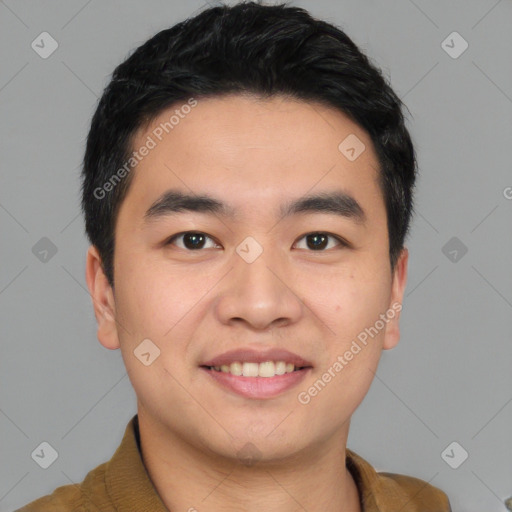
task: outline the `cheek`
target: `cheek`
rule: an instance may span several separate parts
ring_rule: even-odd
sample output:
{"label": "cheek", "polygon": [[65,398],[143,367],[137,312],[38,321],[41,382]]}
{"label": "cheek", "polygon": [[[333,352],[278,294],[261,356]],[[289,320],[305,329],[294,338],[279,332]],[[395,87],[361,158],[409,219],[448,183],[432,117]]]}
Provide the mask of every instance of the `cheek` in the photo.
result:
{"label": "cheek", "polygon": [[309,296],[309,304],[322,319],[326,325],[331,328],[331,334],[337,339],[336,344],[343,344],[355,337],[366,328],[371,326],[379,319],[379,315],[387,310],[389,295],[389,284],[383,280],[368,280],[358,279],[356,275],[347,273],[346,275],[335,275],[323,280],[322,285],[317,281],[318,286],[310,288]]}
{"label": "cheek", "polygon": [[[120,265],[116,303],[118,318],[118,331],[121,342],[121,353],[132,384],[140,401],[146,406],[156,410],[161,406],[160,402],[163,395],[171,403],[187,402],[179,382],[185,382],[189,368],[185,366],[188,344],[187,330],[194,329],[190,322],[194,319],[190,313],[192,304],[200,298],[185,285],[184,279],[180,280],[149,263],[144,265],[139,258],[137,265]],[[150,362],[147,366],[143,361],[143,354],[148,353]],[[155,389],[160,389],[159,393],[155,395]]]}
{"label": "cheek", "polygon": [[188,361],[190,341],[198,327],[198,317],[205,314],[204,308],[208,302],[204,292],[215,285],[215,276],[196,271],[186,273],[175,266],[155,262],[138,255],[119,262],[119,289],[117,290],[116,305],[119,323],[124,327],[117,326],[125,362],[132,363],[134,349],[145,339],[149,339],[161,350],[156,366],[161,366],[178,373],[184,372],[183,361]]}
{"label": "cheek", "polygon": [[187,296],[191,294],[190,288],[185,285],[183,278],[179,279],[179,273],[164,268],[142,251],[123,251],[120,246],[116,270],[117,289],[116,308],[118,313],[131,327],[130,332],[150,336],[160,337],[172,327],[183,313],[182,311],[188,301]]}
{"label": "cheek", "polygon": [[346,279],[341,285],[328,288],[323,300],[317,304],[316,314],[330,329],[324,341],[327,357],[307,388],[302,390],[306,394],[301,397],[304,401],[310,400],[310,406],[315,408],[316,414],[311,416],[312,428],[329,430],[330,426],[339,425],[340,419],[348,419],[365,397],[373,380],[381,354],[382,341],[386,324],[382,322],[381,317],[388,309],[386,301],[387,293],[385,286],[374,283],[362,283],[354,279]]}

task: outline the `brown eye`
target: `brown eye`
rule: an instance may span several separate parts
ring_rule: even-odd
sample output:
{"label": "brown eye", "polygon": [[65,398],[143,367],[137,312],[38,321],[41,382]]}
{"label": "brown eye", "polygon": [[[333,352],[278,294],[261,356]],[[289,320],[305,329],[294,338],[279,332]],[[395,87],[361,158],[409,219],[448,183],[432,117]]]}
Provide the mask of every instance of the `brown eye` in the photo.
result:
{"label": "brown eye", "polygon": [[181,244],[174,244],[179,247],[183,249],[190,250],[199,250],[205,248],[205,244],[207,240],[213,240],[207,235],[203,233],[199,232],[186,232],[175,235],[168,240],[166,244],[167,245],[173,244],[176,240],[183,239]]}
{"label": "brown eye", "polygon": [[322,232],[315,232],[304,235],[301,239],[306,239],[306,248],[314,251],[323,252],[329,245],[329,239],[335,240],[338,243],[333,246],[346,246],[343,240],[337,236]]}

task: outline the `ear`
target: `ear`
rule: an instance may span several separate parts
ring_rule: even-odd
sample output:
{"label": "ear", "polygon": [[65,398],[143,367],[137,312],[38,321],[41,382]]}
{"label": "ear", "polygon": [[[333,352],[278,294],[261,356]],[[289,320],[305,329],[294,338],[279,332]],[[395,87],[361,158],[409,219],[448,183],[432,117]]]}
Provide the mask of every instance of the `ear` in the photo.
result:
{"label": "ear", "polygon": [[402,306],[403,297],[407,279],[408,255],[408,249],[404,247],[401,251],[396,264],[393,276],[390,303],[387,315],[389,319],[386,328],[383,344],[383,350],[392,349],[398,344],[400,337],[399,319]]}
{"label": "ear", "polygon": [[104,273],[99,252],[95,246],[91,245],[88,250],[86,258],[86,282],[93,302],[94,312],[98,326],[97,335],[99,342],[106,348],[113,350],[120,347],[115,318],[115,302],[112,288],[109,283],[107,278]]}

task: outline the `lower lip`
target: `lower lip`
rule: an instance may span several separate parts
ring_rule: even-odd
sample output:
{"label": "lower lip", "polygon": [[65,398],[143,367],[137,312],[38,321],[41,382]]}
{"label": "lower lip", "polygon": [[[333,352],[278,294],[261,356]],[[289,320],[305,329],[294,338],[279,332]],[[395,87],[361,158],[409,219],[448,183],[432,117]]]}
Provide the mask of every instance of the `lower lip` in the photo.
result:
{"label": "lower lip", "polygon": [[311,369],[311,367],[306,368],[281,375],[277,375],[273,377],[246,377],[238,376],[225,372],[221,372],[203,367],[200,368],[208,373],[214,380],[225,388],[247,398],[260,399],[272,398],[292,388],[297,385],[304,379]]}

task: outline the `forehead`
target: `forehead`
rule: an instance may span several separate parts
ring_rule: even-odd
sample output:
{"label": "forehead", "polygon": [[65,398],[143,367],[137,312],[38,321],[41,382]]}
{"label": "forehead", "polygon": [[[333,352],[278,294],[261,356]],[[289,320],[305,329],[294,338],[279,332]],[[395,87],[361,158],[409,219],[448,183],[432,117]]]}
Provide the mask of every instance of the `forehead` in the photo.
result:
{"label": "forehead", "polygon": [[316,103],[287,98],[280,96],[264,99],[248,95],[229,95],[197,100],[177,103],[163,111],[133,139],[132,149],[136,152],[145,146],[149,148],[133,170],[132,182],[125,200],[130,210],[140,218],[152,201],[166,190],[178,188],[190,194],[203,194],[207,192],[216,197],[230,197],[230,203],[236,211],[262,214],[261,205],[271,202],[282,203],[284,199],[301,196],[313,192],[341,188],[350,195],[358,195],[369,208],[384,207],[378,180],[378,164],[369,135],[346,115],[335,109]]}

